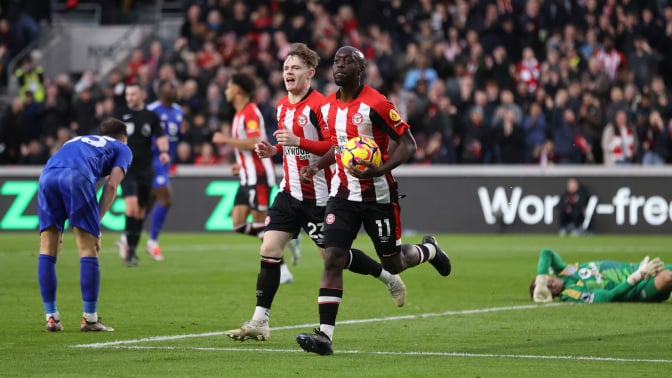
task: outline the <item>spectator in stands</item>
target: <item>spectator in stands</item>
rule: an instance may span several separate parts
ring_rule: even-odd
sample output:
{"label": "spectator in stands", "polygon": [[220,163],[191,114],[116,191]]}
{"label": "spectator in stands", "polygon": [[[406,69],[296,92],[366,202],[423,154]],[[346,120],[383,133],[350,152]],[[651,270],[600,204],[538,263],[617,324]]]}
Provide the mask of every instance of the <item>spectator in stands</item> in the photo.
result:
{"label": "spectator in stands", "polygon": [[465,125],[463,138],[461,138],[462,142],[461,161],[468,164],[483,163],[486,152],[489,152],[489,135],[490,131],[488,126],[484,124],[483,117],[483,109],[479,106],[475,106],[471,108],[469,118]]}
{"label": "spectator in stands", "polygon": [[78,135],[88,135],[96,126],[96,103],[90,88],[84,88],[78,95],[73,105],[70,126],[71,130]]}
{"label": "spectator in stands", "polygon": [[203,19],[201,6],[197,3],[193,3],[189,6],[185,16],[185,18],[181,27],[180,36],[186,39],[190,51],[197,51],[202,47],[207,31],[207,27]]}
{"label": "spectator in stands", "polygon": [[646,38],[642,35],[635,36],[634,45],[634,51],[628,56],[628,65],[634,74],[634,83],[640,88],[648,84],[656,73],[658,68],[658,58],[649,44]]}
{"label": "spectator in stands", "polygon": [[662,165],[666,163],[670,156],[671,140],[672,136],[669,129],[669,124],[665,123],[659,111],[654,109],[649,115],[647,121],[638,128],[638,138],[640,142],[641,160],[642,165]]}
{"label": "spectator in stands", "polygon": [[670,100],[669,89],[665,86],[665,82],[661,76],[655,76],[651,81],[650,88],[648,94],[649,99],[650,97],[652,108],[660,111],[664,115],[668,117],[672,115],[672,103]]}
{"label": "spectator in stands", "polygon": [[405,77],[403,87],[408,90],[415,90],[420,80],[424,80],[427,86],[431,87],[434,81],[438,79],[438,75],[435,69],[429,65],[429,60],[426,52],[422,51],[415,56],[414,66],[408,70]]}
{"label": "spectator in stands", "polygon": [[194,160],[194,165],[201,166],[213,166],[219,164],[218,158],[215,152],[215,150],[212,144],[208,142],[206,142],[201,145],[200,154],[197,155]]}
{"label": "spectator in stands", "polygon": [[525,132],[521,124],[517,122],[515,110],[510,108],[504,110],[501,118],[493,127],[491,136],[493,149],[493,162],[504,164],[523,164],[525,156]]}
{"label": "spectator in stands", "polygon": [[598,49],[594,54],[604,69],[611,81],[616,81],[619,71],[623,69],[626,65],[626,60],[624,54],[616,49],[614,45],[614,39],[610,36],[605,36],[603,39],[603,43],[602,48]]}
{"label": "spectator in stands", "polygon": [[8,22],[4,19],[0,17],[0,88],[6,87],[8,81],[7,70],[7,66],[10,60],[10,53],[9,26]]}
{"label": "spectator in stands", "polygon": [[159,78],[159,71],[162,66],[167,62],[167,57],[165,56],[163,44],[160,40],[155,40],[151,42],[149,49],[149,53],[147,58],[144,64],[149,67],[150,73],[150,80],[153,82]]}
{"label": "spectator in stands", "polygon": [[523,49],[523,56],[521,61],[516,64],[516,79],[520,82],[524,83],[527,90],[530,93],[534,92],[539,85],[541,72],[541,66],[535,56],[532,47],[527,47]]}
{"label": "spectator in stands", "polygon": [[19,98],[15,98],[12,102],[10,108],[0,120],[0,146],[2,146],[2,151],[0,151],[0,159],[5,164],[18,164],[21,154],[20,148],[22,143],[26,141],[25,132],[25,127],[23,111],[23,101]]}
{"label": "spectator in stands", "polygon": [[562,111],[562,121],[558,124],[551,124],[550,133],[550,139],[553,144],[553,161],[557,164],[565,165],[568,164],[580,164],[586,161],[592,161],[592,152],[583,132],[577,123],[574,111],[570,108],[565,108]]}
{"label": "spectator in stands", "polygon": [[187,123],[188,127],[183,136],[183,139],[192,145],[194,155],[199,155],[201,152],[200,147],[206,142],[211,141],[213,132],[206,123],[206,119],[204,115],[196,112],[188,117],[184,116]]}
{"label": "spectator in stands", "polygon": [[32,140],[39,140],[42,135],[42,126],[40,116],[42,110],[41,105],[35,101],[32,91],[27,91],[24,95],[23,107],[24,127],[25,127],[24,134],[24,142],[28,142]]}
{"label": "spectator in stands", "polygon": [[523,120],[523,126],[525,145],[525,154],[524,163],[539,163],[545,142],[546,142],[547,126],[546,120],[542,112],[542,108],[540,104],[535,102],[530,105],[530,110]]}
{"label": "spectator in stands", "polygon": [[49,84],[46,88],[46,96],[41,110],[40,119],[42,126],[42,136],[51,137],[55,138],[59,128],[68,126],[70,114],[69,115],[70,105],[63,97],[59,96],[59,87],[54,84]]}
{"label": "spectator in stands", "polygon": [[21,156],[19,160],[19,164],[24,165],[44,165],[47,161],[49,157],[49,152],[41,142],[37,139],[31,139],[28,143],[21,146]]}
{"label": "spectator in stands", "polygon": [[604,128],[604,122],[603,111],[599,100],[594,95],[591,91],[583,92],[582,101],[578,113],[578,122],[581,129],[585,132],[587,140],[591,147],[595,159],[595,163],[600,164],[603,160],[601,144],[602,133]]}
{"label": "spectator in stands", "polygon": [[44,79],[42,67],[35,64],[31,55],[29,53],[21,62],[20,67],[16,70],[15,75],[18,81],[19,89],[19,93],[22,99],[25,99],[25,93],[31,91],[36,102],[41,103],[44,99]]}
{"label": "spectator in stands", "polygon": [[608,166],[621,165],[630,165],[636,161],[638,150],[638,140],[637,133],[630,121],[625,110],[620,109],[616,111],[613,121],[608,124],[603,131],[602,142],[603,158],[604,164]]}
{"label": "spectator in stands", "polygon": [[126,65],[125,75],[127,84],[134,83],[137,81],[140,68],[145,64],[145,55],[144,50],[138,47],[132,49],[128,63]]}
{"label": "spectator in stands", "polygon": [[175,164],[182,165],[189,165],[194,164],[194,158],[192,152],[191,144],[184,141],[178,143],[176,150]]}

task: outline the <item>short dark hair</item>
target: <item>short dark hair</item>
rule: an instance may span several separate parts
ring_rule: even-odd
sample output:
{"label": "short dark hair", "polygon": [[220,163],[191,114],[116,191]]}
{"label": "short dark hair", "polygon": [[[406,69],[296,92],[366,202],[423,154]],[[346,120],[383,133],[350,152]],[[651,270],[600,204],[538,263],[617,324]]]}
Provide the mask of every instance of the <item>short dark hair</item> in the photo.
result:
{"label": "short dark hair", "polygon": [[127,137],[127,131],[126,124],[120,120],[112,117],[110,117],[103,120],[100,125],[100,131],[101,135],[114,137],[116,139],[120,139],[123,137]]}
{"label": "short dark hair", "polygon": [[237,72],[232,75],[230,80],[234,84],[240,87],[247,95],[251,96],[254,92],[256,88],[256,83],[253,77],[246,73],[241,72]]}

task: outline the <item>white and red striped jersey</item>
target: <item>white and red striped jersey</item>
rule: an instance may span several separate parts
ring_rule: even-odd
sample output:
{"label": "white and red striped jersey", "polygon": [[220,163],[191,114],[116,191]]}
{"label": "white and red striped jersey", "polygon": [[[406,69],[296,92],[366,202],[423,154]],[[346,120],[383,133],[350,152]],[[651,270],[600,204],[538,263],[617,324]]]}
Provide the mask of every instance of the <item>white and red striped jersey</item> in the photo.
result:
{"label": "white and red striped jersey", "polygon": [[[236,148],[234,149],[236,161],[240,167],[240,179],[241,185],[255,185],[265,180],[271,188],[276,182],[273,165],[271,159],[262,159],[252,150]],[[258,107],[253,102],[248,102],[241,110],[234,115],[232,126],[232,138],[239,139],[258,138],[261,140],[268,140],[264,120]]]}
{"label": "white and red striped jersey", "polygon": [[517,63],[515,70],[518,81],[524,83],[529,93],[533,92],[538,88],[541,74],[541,68],[539,63],[535,58],[530,60],[523,60]]}
{"label": "white and red striped jersey", "polygon": [[342,164],[340,156],[344,145],[353,137],[362,136],[373,138],[380,148],[383,162],[388,159],[388,148],[391,136],[395,138],[405,133],[410,126],[402,119],[394,105],[384,96],[374,88],[364,85],[357,92],[353,99],[344,104],[340,99],[338,91],[326,98],[326,103],[320,109],[327,129],[322,133],[331,139],[332,144],[337,145],[336,151],[336,171],[331,182],[331,196],[359,202],[391,203],[398,196],[396,183],[390,171],[381,177],[359,179],[347,173]]}
{"label": "white and red striped jersey", "polygon": [[620,68],[626,65],[626,60],[624,55],[620,52],[613,48],[609,53],[602,49],[597,49],[593,54],[600,62],[603,68],[609,77],[612,81],[616,80],[618,72]]}
{"label": "white and red striped jersey", "polygon": [[324,139],[321,129],[322,118],[319,112],[320,106],[324,104],[324,96],[316,90],[311,89],[299,102],[292,104],[286,96],[279,100],[276,107],[278,124],[278,129],[287,129],[300,138],[299,146],[282,146],[284,175],[279,188],[300,201],[307,202],[313,202],[318,206],[326,206],[329,194],[328,180],[332,177],[329,169],[319,171],[309,183],[303,182],[299,175],[301,168],[317,162],[331,147],[331,142]]}

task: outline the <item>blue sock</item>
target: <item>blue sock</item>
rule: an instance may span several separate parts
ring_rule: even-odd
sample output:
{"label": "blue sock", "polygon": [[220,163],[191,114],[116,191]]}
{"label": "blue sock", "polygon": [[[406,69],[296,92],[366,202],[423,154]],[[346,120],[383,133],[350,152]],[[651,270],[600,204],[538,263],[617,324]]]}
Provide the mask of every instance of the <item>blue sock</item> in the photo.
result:
{"label": "blue sock", "polygon": [[150,236],[151,240],[158,240],[158,236],[162,228],[168,213],[169,208],[164,206],[159,203],[156,203],[152,215],[152,220],[151,225]]}
{"label": "blue sock", "polygon": [[38,280],[45,311],[48,314],[57,313],[56,298],[57,281],[56,268],[56,257],[42,254],[40,254],[38,260]]}
{"label": "blue sock", "polygon": [[97,305],[100,282],[100,274],[98,257],[82,257],[80,260],[80,284],[82,295],[84,311],[82,312],[89,313],[93,313],[97,312]]}

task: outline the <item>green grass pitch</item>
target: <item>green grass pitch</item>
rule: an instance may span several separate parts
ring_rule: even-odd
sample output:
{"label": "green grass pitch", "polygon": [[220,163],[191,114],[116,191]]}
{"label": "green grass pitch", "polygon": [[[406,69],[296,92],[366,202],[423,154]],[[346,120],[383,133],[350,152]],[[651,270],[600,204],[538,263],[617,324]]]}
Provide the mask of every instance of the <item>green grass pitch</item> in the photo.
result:
{"label": "green grass pitch", "polygon": [[[578,238],[520,235],[437,235],[453,262],[453,273],[447,278],[440,277],[428,263],[401,273],[408,290],[407,305],[396,309],[383,284],[374,278],[346,273],[344,299],[340,309],[334,343],[335,355],[325,357],[302,352],[294,340],[297,333],[311,331],[318,322],[316,299],[323,262],[311,241],[303,234],[301,261],[291,268],[296,282],[280,287],[271,314],[271,339],[267,342],[234,342],[222,334],[225,330],[235,328],[251,317],[255,303],[255,283],[259,265],[258,240],[229,233],[187,234],[164,234],[161,242],[166,261],[157,263],[142,253],[139,268],[124,268],[114,247],[115,233],[103,234],[99,312],[105,323],[116,328],[114,333],[80,333],[81,297],[79,286],[79,264],[71,231],[66,234],[58,264],[58,304],[65,330],[56,334],[46,334],[36,271],[39,238],[36,233],[0,233],[0,376],[118,376],[333,377],[613,377],[663,377],[672,370],[672,303],[653,304],[537,305],[531,302],[527,289],[533,278],[539,251],[547,246],[558,251],[567,262],[603,259],[638,261],[648,254],[672,261],[672,236],[593,236]],[[361,234],[354,245],[373,255],[369,238]],[[419,242],[422,235],[404,236],[405,243]]]}

